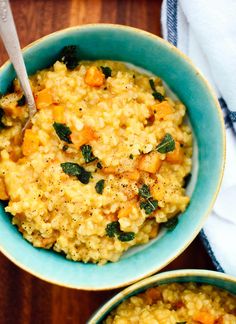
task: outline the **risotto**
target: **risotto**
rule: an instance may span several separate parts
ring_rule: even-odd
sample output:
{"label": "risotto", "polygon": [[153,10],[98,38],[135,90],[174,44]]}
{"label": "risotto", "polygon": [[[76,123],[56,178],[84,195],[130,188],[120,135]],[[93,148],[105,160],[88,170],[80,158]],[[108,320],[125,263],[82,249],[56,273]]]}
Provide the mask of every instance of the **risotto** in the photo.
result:
{"label": "risotto", "polygon": [[140,294],[132,297],[128,299],[118,306],[105,321],[106,324],[124,324],[128,323],[143,324],[236,324],[236,297],[225,291],[210,285],[199,285],[195,283],[188,283],[182,284],[172,283],[174,284],[160,285],[159,287],[151,288]]}
{"label": "risotto", "polygon": [[12,91],[0,99],[0,199],[8,201],[5,210],[13,216],[12,221],[27,240],[37,247],[54,250],[65,254],[67,258],[77,261],[90,262],[103,264],[109,261],[117,261],[126,250],[133,246],[146,243],[157,236],[163,223],[169,230],[174,228],[178,221],[177,215],[185,210],[190,198],[185,193],[186,181],[191,170],[192,136],[190,127],[184,122],[185,108],[181,102],[173,100],[166,95],[160,78],[142,73],[120,62],[108,61],[80,61],[77,65],[66,58],[66,53],[50,68],[39,71],[29,79],[36,102],[37,112],[32,121],[32,126],[21,135],[22,126],[28,114],[26,102],[18,81],[14,81]]}

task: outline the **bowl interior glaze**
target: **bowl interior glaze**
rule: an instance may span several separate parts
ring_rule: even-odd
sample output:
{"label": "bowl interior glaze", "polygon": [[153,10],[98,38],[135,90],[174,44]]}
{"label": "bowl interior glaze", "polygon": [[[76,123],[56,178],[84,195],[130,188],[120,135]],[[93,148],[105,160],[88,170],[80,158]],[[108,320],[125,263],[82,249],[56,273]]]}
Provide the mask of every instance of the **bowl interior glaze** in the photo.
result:
{"label": "bowl interior glaze", "polygon": [[[1,206],[0,213],[0,250],[11,260],[25,270],[47,281],[69,287],[88,290],[109,289],[124,286],[154,273],[162,268],[171,261],[185,249],[199,232],[213,204],[217,194],[223,173],[225,149],[224,129],[222,115],[217,101],[208,84],[187,58],[171,45],[159,38],[143,31],[128,27],[115,25],[98,24],[71,28],[54,33],[39,40],[28,46],[24,51],[24,57],[29,75],[53,64],[64,46],[73,44],[79,46],[80,58],[92,60],[99,59],[108,59],[128,62],[145,69],[161,77],[187,107],[187,111],[195,134],[198,150],[198,173],[190,205],[181,217],[178,225],[174,231],[167,233],[153,243],[115,263],[109,263],[104,266],[100,266],[70,261],[63,256],[51,251],[35,248],[25,240],[15,227],[11,225],[10,219]],[[0,92],[4,93],[15,76],[13,67],[7,62],[0,70]]]}

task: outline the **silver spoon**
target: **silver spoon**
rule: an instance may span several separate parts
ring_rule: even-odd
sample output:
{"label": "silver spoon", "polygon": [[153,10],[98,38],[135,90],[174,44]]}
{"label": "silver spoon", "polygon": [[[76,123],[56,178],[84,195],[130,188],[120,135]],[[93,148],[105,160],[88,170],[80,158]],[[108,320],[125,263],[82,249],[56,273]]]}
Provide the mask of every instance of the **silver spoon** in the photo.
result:
{"label": "silver spoon", "polygon": [[10,59],[13,65],[19,80],[27,101],[29,113],[29,117],[24,126],[23,131],[29,126],[32,118],[36,112],[36,107],[35,102],[32,91],[30,85],[27,73],[22,54],[17,33],[10,5],[8,0],[0,0],[0,35]]}

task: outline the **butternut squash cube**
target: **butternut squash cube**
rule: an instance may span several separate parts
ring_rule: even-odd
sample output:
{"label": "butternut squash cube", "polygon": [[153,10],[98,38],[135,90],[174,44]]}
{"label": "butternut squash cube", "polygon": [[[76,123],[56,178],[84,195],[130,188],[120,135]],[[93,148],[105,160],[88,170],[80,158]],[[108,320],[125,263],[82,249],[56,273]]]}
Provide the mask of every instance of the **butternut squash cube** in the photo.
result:
{"label": "butternut squash cube", "polygon": [[165,118],[167,116],[174,113],[175,111],[173,107],[166,101],[163,101],[163,102],[153,105],[151,108],[156,111],[155,115],[156,119],[160,120]]}
{"label": "butternut squash cube", "polygon": [[84,80],[87,85],[94,87],[99,87],[103,85],[105,79],[105,75],[95,66],[92,66],[87,69]]}
{"label": "butternut squash cube", "polygon": [[159,169],[161,165],[161,161],[158,153],[153,151],[153,152],[143,155],[140,159],[137,166],[139,170],[155,174]]}
{"label": "butternut squash cube", "polygon": [[152,186],[151,189],[151,193],[153,198],[157,200],[162,200],[164,198],[164,194],[165,192],[163,184],[162,184],[158,182],[158,183]]}
{"label": "butternut squash cube", "polygon": [[118,213],[118,219],[125,217],[128,217],[129,215],[132,211],[132,206],[128,206],[127,208],[121,208]]}
{"label": "butternut squash cube", "polygon": [[73,131],[71,135],[71,139],[74,145],[79,148],[81,146],[88,143],[93,140],[94,140],[98,138],[94,130],[89,126],[87,126],[85,125],[81,131]]}
{"label": "butternut squash cube", "polygon": [[140,177],[140,172],[138,170],[134,170],[132,171],[128,171],[123,173],[123,176],[131,180],[138,181]]}
{"label": "butternut squash cube", "polygon": [[183,162],[184,156],[183,149],[181,147],[179,142],[175,142],[175,147],[174,151],[170,152],[166,154],[166,160],[171,163],[174,164],[182,164]]}
{"label": "butternut squash cube", "polygon": [[55,122],[59,123],[63,123],[65,122],[64,113],[65,110],[63,106],[59,105],[54,105],[53,108],[53,118]]}
{"label": "butternut squash cube", "polygon": [[46,108],[53,103],[53,101],[51,93],[49,89],[46,88],[36,93],[35,100],[37,109],[41,109]]}
{"label": "butternut squash cube", "polygon": [[215,317],[213,315],[206,311],[200,311],[195,315],[193,316],[193,320],[203,324],[214,324],[215,322]]}
{"label": "butternut squash cube", "polygon": [[30,129],[26,129],[24,136],[22,147],[22,152],[24,156],[28,156],[33,153],[36,152],[39,146],[39,139],[37,135]]}
{"label": "butternut squash cube", "polygon": [[118,173],[117,170],[117,168],[113,166],[107,166],[109,167],[104,167],[102,170],[103,173],[107,174],[111,174]]}

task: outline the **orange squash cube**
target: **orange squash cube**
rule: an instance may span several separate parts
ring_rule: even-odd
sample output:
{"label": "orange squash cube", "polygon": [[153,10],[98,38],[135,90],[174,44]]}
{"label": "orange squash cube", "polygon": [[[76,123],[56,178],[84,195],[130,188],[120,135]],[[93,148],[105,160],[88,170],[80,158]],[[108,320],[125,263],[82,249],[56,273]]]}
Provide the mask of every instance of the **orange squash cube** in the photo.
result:
{"label": "orange squash cube", "polygon": [[160,299],[161,299],[162,294],[161,293],[161,292],[158,287],[154,287],[156,288],[151,288],[147,289],[145,293],[144,293],[146,301],[148,305],[151,305],[155,303]]}
{"label": "orange squash cube", "polygon": [[89,126],[87,126],[85,125],[81,131],[73,131],[71,135],[71,139],[74,145],[78,148],[83,145],[89,143],[89,142],[98,138],[94,130]]}
{"label": "orange squash cube", "polygon": [[155,111],[155,115],[156,119],[160,120],[165,118],[167,116],[174,113],[175,111],[173,107],[166,101],[163,101],[163,102],[156,104],[151,107],[153,111],[154,109]]}
{"label": "orange squash cube", "polygon": [[130,216],[129,215],[132,211],[132,207],[131,205],[126,208],[121,208],[118,213],[118,219],[126,217]]}
{"label": "orange squash cube", "polygon": [[51,93],[49,89],[46,88],[38,92],[37,93],[35,96],[35,100],[37,109],[41,109],[46,108],[53,103],[53,101]]}
{"label": "orange squash cube", "polygon": [[143,155],[140,159],[137,167],[139,170],[155,174],[159,169],[161,165],[161,161],[158,153],[153,151],[151,153]]}
{"label": "orange squash cube", "polygon": [[164,194],[165,192],[163,184],[162,184],[158,182],[159,183],[154,184],[151,188],[151,193],[154,199],[158,200],[162,200],[164,198]]}
{"label": "orange squash cube", "polygon": [[0,180],[0,200],[8,200],[9,198],[6,188],[4,181],[1,177]]}
{"label": "orange squash cube", "polygon": [[195,315],[193,316],[193,320],[203,324],[213,324],[215,323],[215,319],[216,319],[213,315],[206,311],[200,311]]}
{"label": "orange squash cube", "polygon": [[132,171],[128,171],[123,173],[123,176],[131,180],[138,181],[140,177],[140,172],[138,170],[134,170]]}
{"label": "orange squash cube", "polygon": [[92,66],[87,69],[84,80],[87,85],[94,87],[99,87],[103,85],[105,80],[105,76],[96,66]]}
{"label": "orange squash cube", "polygon": [[107,166],[109,167],[104,167],[102,170],[103,173],[107,174],[111,174],[118,173],[117,168],[113,166]]}
{"label": "orange squash cube", "polygon": [[58,123],[63,123],[65,122],[64,113],[65,110],[63,106],[58,105],[54,105],[53,108],[53,120]]}
{"label": "orange squash cube", "polygon": [[166,160],[171,163],[174,164],[182,164],[182,162],[183,164],[184,154],[179,142],[175,142],[175,147],[174,151],[170,152],[166,154]]}
{"label": "orange squash cube", "polygon": [[24,136],[22,147],[22,152],[24,156],[28,156],[33,153],[36,152],[39,146],[39,139],[37,135],[30,129],[26,129]]}

